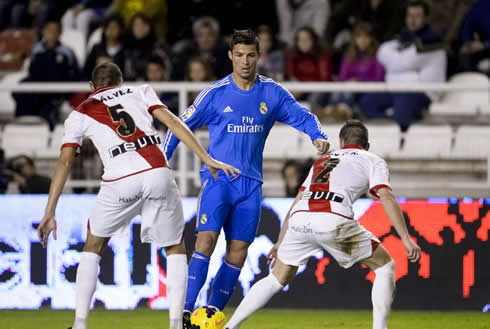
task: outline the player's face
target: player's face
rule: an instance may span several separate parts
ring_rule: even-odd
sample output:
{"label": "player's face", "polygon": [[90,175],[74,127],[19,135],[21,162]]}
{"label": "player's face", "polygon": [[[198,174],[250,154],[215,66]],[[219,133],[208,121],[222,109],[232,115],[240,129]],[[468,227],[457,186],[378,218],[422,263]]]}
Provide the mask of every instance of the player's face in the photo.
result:
{"label": "player's face", "polygon": [[229,51],[229,58],[231,59],[233,67],[233,72],[243,79],[250,79],[255,76],[256,72],[256,67],[259,55],[258,51],[255,45],[240,44],[236,44],[233,48],[233,50]]}

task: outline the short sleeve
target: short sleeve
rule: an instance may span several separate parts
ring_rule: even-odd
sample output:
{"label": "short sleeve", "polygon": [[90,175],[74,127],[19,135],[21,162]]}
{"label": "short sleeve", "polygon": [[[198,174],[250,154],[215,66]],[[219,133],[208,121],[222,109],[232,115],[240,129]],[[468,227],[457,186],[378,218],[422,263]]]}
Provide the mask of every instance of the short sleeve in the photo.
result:
{"label": "short sleeve", "polygon": [[142,86],[145,100],[148,111],[150,114],[155,110],[159,108],[167,108],[167,106],[163,104],[157,95],[152,87],[148,85],[144,85]]}
{"label": "short sleeve", "polygon": [[77,153],[79,153],[79,149],[82,145],[83,139],[85,133],[84,124],[84,115],[77,111],[73,111],[64,122],[64,133],[62,139],[62,143],[61,148],[66,147],[73,147],[77,148]]}
{"label": "short sleeve", "polygon": [[312,179],[313,171],[313,165],[308,174],[308,175],[300,187],[299,191],[305,191],[308,186],[310,183]]}
{"label": "short sleeve", "polygon": [[387,187],[391,189],[389,181],[389,171],[387,165],[385,161],[381,159],[376,162],[371,169],[370,177],[369,182],[369,192],[373,197],[379,198],[377,191],[378,189]]}

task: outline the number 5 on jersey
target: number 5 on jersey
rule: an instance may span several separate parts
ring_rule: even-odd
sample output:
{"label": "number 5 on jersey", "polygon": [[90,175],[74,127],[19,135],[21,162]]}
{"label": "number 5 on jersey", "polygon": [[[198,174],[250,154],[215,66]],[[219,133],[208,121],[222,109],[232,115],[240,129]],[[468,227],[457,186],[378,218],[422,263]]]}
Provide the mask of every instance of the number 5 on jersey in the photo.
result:
{"label": "number 5 on jersey", "polygon": [[107,108],[113,122],[120,122],[116,130],[121,137],[128,137],[132,135],[136,130],[136,126],[134,121],[130,114],[124,111],[122,105],[119,104],[112,106],[110,106]]}

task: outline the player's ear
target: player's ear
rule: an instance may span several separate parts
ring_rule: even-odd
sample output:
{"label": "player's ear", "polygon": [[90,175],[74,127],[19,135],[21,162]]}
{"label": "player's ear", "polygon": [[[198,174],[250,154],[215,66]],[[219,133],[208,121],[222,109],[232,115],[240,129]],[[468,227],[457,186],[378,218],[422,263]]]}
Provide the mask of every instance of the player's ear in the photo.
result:
{"label": "player's ear", "polygon": [[90,90],[92,92],[94,92],[96,88],[95,87],[92,81],[89,82]]}
{"label": "player's ear", "polygon": [[368,142],[367,145],[365,148],[366,151],[368,151],[370,147],[370,145]]}
{"label": "player's ear", "polygon": [[231,61],[232,59],[232,51],[230,50],[228,50],[228,56]]}

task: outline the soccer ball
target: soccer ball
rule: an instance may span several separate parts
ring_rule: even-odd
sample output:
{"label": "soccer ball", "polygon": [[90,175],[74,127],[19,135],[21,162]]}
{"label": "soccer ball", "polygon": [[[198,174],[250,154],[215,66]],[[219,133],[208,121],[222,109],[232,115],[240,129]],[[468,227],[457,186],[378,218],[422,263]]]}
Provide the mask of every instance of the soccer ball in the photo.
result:
{"label": "soccer ball", "polygon": [[226,317],[223,312],[222,312],[217,308],[213,306],[204,306],[197,309],[192,313],[190,318],[193,329],[223,329],[226,322]]}

